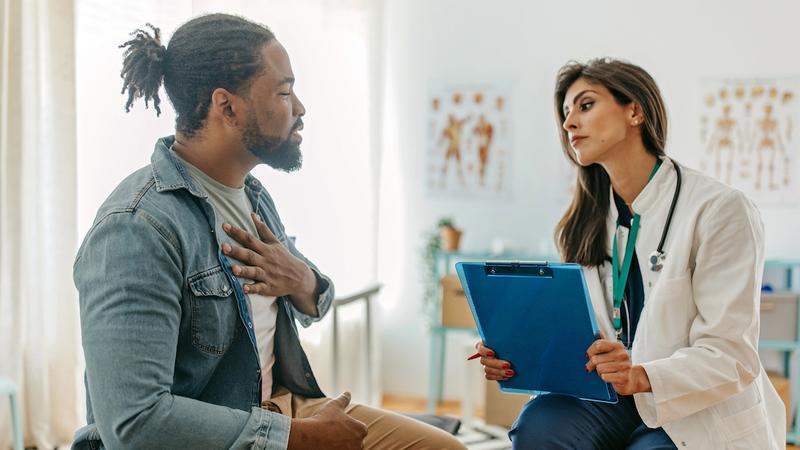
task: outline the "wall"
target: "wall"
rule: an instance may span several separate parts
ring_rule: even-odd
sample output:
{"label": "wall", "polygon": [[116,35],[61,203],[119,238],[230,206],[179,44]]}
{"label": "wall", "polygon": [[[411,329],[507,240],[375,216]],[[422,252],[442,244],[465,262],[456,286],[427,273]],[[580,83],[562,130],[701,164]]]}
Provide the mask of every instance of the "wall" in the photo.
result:
{"label": "wall", "polygon": [[[800,75],[796,18],[800,16],[800,3],[792,1],[714,1],[696,2],[582,1],[560,2],[448,0],[435,1],[407,0],[384,3],[384,93],[379,254],[379,278],[387,284],[381,300],[383,389],[389,393],[426,396],[429,344],[421,303],[422,292],[419,250],[423,244],[422,234],[441,216],[452,215],[466,231],[463,247],[468,250],[486,250],[492,238],[503,237],[518,249],[534,252],[552,248],[552,230],[564,207],[564,197],[548,187],[560,180],[565,170],[552,113],[551,98],[555,73],[566,60],[606,56],[625,58],[646,68],[657,79],[668,106],[671,131],[667,152],[688,166],[697,166],[696,127],[700,77],[762,77]],[[513,86],[512,121],[515,145],[512,199],[504,202],[429,198],[424,188],[427,106],[429,89],[444,82],[456,84],[483,83],[507,83]],[[793,238],[792,229],[800,217],[798,209],[762,209],[767,231],[768,257],[792,257],[800,253],[800,242]],[[446,397],[459,397],[463,384],[460,339],[448,339],[448,348],[453,348],[447,362]]]}

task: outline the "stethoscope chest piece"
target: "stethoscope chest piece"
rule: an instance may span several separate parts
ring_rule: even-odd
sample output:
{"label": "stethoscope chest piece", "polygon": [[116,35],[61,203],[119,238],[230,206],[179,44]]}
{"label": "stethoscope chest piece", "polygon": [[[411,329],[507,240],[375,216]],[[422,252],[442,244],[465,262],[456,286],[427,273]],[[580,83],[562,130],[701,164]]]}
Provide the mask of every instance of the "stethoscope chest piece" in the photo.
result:
{"label": "stethoscope chest piece", "polygon": [[649,259],[650,269],[654,272],[658,272],[662,270],[665,257],[665,253],[660,251],[656,250],[650,254]]}
{"label": "stethoscope chest piece", "polygon": [[649,262],[650,270],[654,272],[660,272],[663,267],[665,258],[664,247],[665,242],[672,220],[673,214],[679,197],[681,186],[681,171],[679,165],[674,161],[672,161],[676,174],[676,184],[666,221],[657,249],[651,253],[648,260]]}

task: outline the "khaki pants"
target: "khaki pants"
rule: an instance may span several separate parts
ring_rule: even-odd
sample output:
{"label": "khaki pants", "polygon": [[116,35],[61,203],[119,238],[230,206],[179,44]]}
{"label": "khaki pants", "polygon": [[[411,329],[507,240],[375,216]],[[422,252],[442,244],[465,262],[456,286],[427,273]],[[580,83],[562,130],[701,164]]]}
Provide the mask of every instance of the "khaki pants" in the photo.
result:
{"label": "khaki pants", "polygon": [[[368,430],[363,449],[377,450],[465,450],[464,446],[449,433],[411,418],[388,411],[352,403],[344,410],[347,414],[366,425]],[[330,398],[316,398],[312,399],[293,394],[283,387],[277,387],[273,392],[272,398],[268,401],[263,402],[262,408],[294,418],[302,419],[313,416]]]}

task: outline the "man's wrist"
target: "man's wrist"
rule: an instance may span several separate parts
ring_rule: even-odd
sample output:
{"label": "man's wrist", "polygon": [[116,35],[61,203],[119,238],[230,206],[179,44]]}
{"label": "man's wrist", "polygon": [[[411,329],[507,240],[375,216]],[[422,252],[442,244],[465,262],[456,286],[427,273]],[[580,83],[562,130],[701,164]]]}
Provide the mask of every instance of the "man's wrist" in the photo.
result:
{"label": "man's wrist", "polygon": [[308,423],[309,419],[292,419],[289,432],[288,445],[287,450],[291,450],[307,448],[310,436],[309,435]]}
{"label": "man's wrist", "polygon": [[303,265],[305,275],[299,291],[300,295],[309,296],[315,298],[317,294],[317,278],[312,269],[307,265],[301,261],[300,263]]}

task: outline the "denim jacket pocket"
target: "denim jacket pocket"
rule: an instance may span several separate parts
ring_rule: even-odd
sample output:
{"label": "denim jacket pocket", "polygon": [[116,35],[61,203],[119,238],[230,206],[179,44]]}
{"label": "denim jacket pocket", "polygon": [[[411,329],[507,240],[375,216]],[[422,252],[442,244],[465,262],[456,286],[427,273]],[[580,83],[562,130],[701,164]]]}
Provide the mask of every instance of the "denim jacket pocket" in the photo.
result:
{"label": "denim jacket pocket", "polygon": [[220,356],[224,354],[235,339],[238,311],[234,291],[226,274],[220,265],[211,269],[205,270],[189,277],[189,287],[191,291],[191,336],[193,346],[199,350],[209,354]]}

